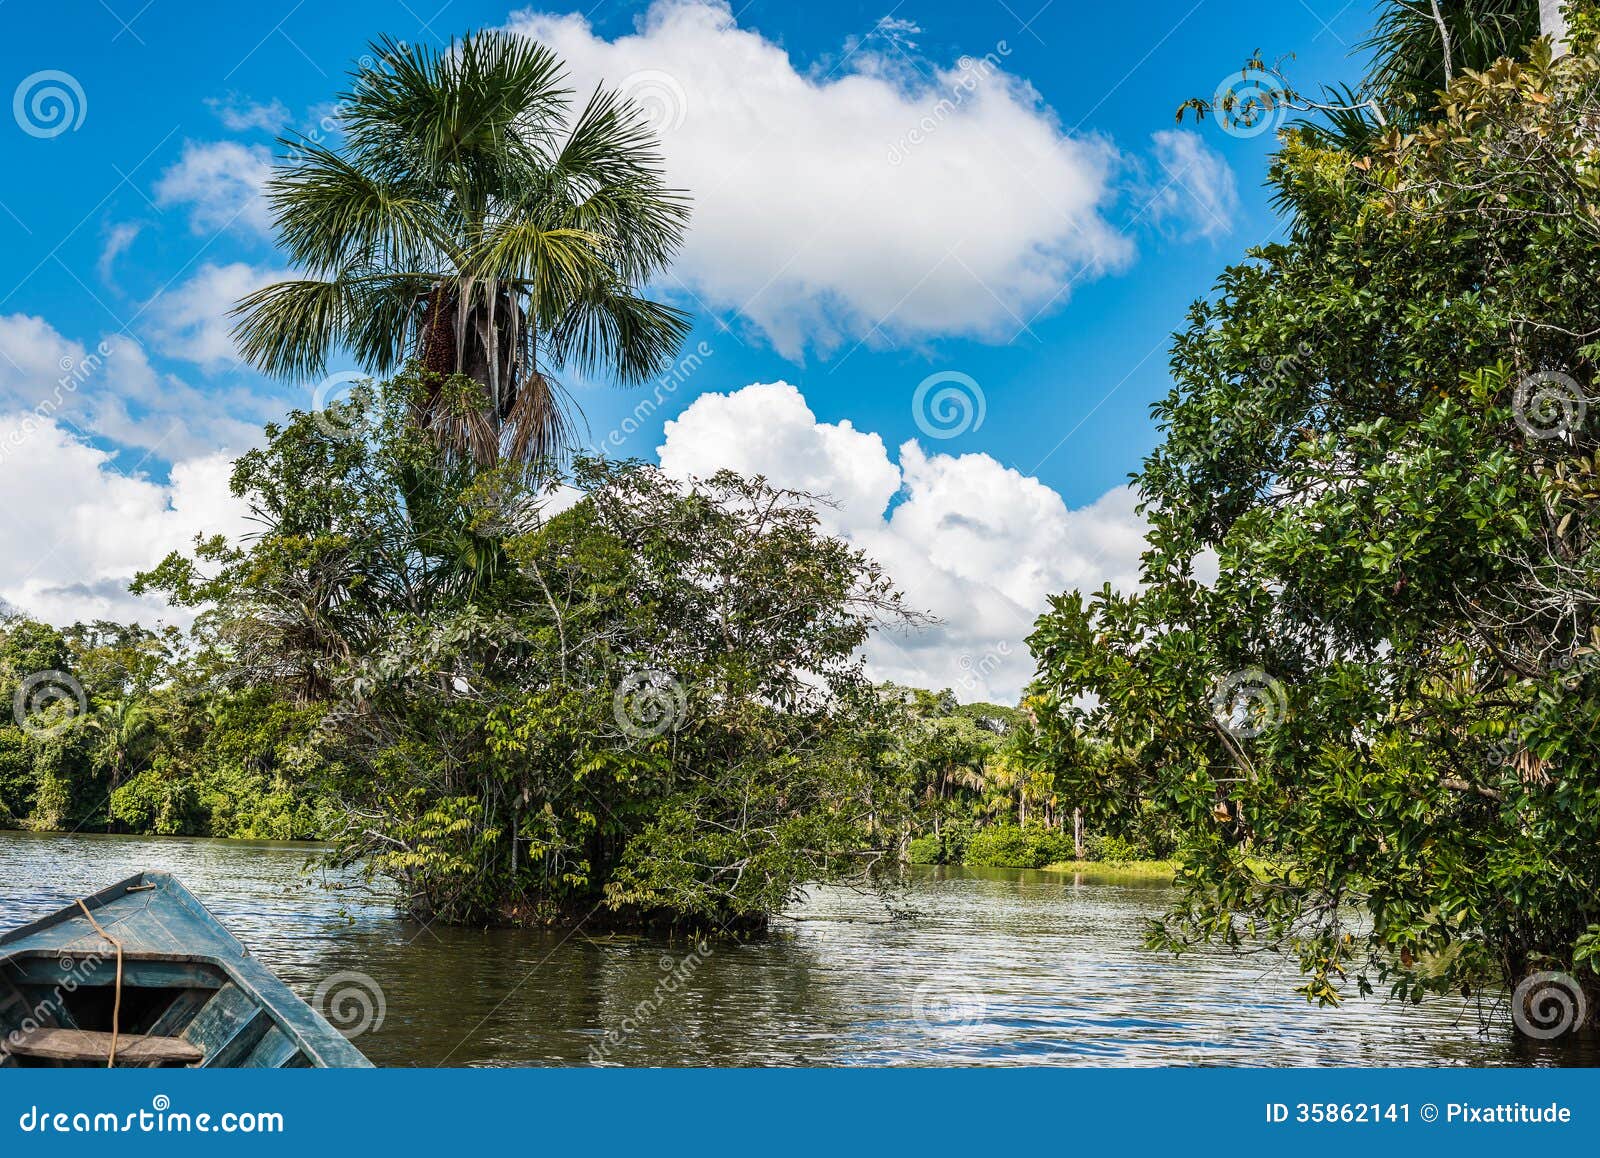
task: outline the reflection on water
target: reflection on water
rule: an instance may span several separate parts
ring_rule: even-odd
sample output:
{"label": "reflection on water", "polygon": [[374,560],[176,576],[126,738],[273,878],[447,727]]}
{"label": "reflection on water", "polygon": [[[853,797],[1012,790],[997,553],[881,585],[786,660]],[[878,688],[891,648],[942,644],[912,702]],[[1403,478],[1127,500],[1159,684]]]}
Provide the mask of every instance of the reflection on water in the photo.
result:
{"label": "reflection on water", "polygon": [[1144,924],[1161,912],[1169,892],[1147,884],[1007,870],[917,870],[910,898],[916,919],[889,921],[871,900],[842,890],[820,890],[762,941],[706,947],[652,938],[426,927],[396,919],[387,905],[328,891],[301,876],[314,848],[210,841],[0,833],[0,930],[33,918],[144,868],[172,871],[297,992],[308,999],[336,973],[368,973],[384,992],[383,1022],[357,1042],[379,1065],[943,1065],[1408,1065],[1595,1064],[1594,1046],[1533,1046],[1512,1039],[1503,1019],[1482,1032],[1478,1007],[1439,1003],[1419,1008],[1368,999],[1334,1011],[1309,1008],[1293,994],[1292,968],[1269,956],[1200,955],[1178,962],[1139,948]]}

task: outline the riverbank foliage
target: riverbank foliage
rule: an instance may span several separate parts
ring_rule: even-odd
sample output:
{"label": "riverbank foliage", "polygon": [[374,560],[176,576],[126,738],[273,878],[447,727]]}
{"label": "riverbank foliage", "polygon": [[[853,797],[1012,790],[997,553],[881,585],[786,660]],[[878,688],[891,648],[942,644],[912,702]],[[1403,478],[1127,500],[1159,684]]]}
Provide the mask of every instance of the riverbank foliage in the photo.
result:
{"label": "riverbank foliage", "polygon": [[962,864],[978,867],[1033,868],[1064,859],[1163,859],[1176,848],[1168,822],[1153,809],[1132,800],[1102,803],[1087,824],[1078,798],[1065,792],[1060,773],[1066,765],[1082,765],[1099,757],[1092,743],[1058,746],[1053,730],[1040,727],[1031,701],[1015,708],[984,702],[960,704],[952,693],[885,687],[884,694],[899,706],[894,755],[907,790],[905,856],[913,864]]}
{"label": "riverbank foliage", "polygon": [[220,655],[203,633],[188,641],[171,629],[155,632],[136,626],[99,622],[61,630],[14,615],[0,621],[0,694],[12,710],[0,719],[0,826],[51,831],[123,831],[170,835],[206,835],[239,839],[299,840],[320,837],[330,822],[318,761],[308,745],[312,727],[306,714],[261,693],[219,685]]}
{"label": "riverbank foliage", "polygon": [[1600,58],[1582,25],[1572,53],[1552,62],[1548,41],[1479,71],[1459,69],[1441,102],[1405,130],[1367,123],[1354,133],[1287,131],[1270,173],[1290,234],[1227,270],[1175,341],[1172,393],[1155,408],[1165,438],[1137,476],[1151,530],[1140,592],[1060,595],[1030,641],[1039,660],[1038,715],[1063,749],[1093,742],[1103,759],[1062,764],[1062,789],[1092,809],[1134,799],[1157,803],[1183,831],[1182,902],[1153,939],[1164,947],[1265,938],[1297,953],[1311,1000],[1382,987],[1406,999],[1508,986],[1539,970],[1565,970],[1600,997],[1600,744],[1600,444],[1593,405],[1600,330],[1600,194],[1591,127],[1600,92]]}

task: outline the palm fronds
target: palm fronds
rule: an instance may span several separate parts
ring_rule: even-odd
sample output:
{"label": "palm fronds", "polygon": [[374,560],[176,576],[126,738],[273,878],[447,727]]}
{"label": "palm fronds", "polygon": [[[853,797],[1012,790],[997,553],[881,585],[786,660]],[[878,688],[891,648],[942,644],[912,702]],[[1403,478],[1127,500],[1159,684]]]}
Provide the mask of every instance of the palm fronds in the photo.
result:
{"label": "palm fronds", "polygon": [[373,373],[388,374],[413,358],[442,377],[464,373],[483,386],[480,415],[419,414],[448,450],[491,463],[498,455],[545,456],[562,450],[570,437],[572,403],[555,378],[562,366],[635,384],[663,371],[688,333],[689,315],[643,294],[681,247],[688,224],[688,198],[666,186],[658,144],[641,109],[618,93],[597,89],[568,124],[570,97],[561,63],[548,48],[508,33],[482,31],[440,50],[381,39],[339,103],[344,142],[337,150],[309,140],[285,140],[290,153],[268,190],[281,244],[305,276],[259,290],[237,303],[235,333],[243,357],[268,374],[306,379],[324,373],[332,353],[345,349]]}
{"label": "palm fronds", "polygon": [[1540,34],[1539,0],[1383,0],[1373,32],[1359,48],[1373,52],[1367,85],[1393,106],[1430,108],[1435,94],[1446,87],[1447,59],[1450,71],[1481,70],[1502,56],[1515,56]]}

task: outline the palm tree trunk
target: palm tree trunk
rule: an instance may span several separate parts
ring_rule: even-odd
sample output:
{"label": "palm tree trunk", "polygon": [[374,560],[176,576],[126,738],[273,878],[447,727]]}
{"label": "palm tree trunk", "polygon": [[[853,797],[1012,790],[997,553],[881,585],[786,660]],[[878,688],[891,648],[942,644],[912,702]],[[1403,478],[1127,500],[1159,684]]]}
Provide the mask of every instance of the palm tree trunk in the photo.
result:
{"label": "palm tree trunk", "polygon": [[1075,853],[1076,858],[1080,860],[1084,859],[1085,851],[1083,839],[1083,824],[1081,808],[1074,808],[1073,813],[1073,834]]}
{"label": "palm tree trunk", "polygon": [[1553,43],[1553,55],[1559,56],[1566,52],[1569,29],[1561,10],[1563,0],[1540,0],[1540,21],[1542,34],[1550,37]]}

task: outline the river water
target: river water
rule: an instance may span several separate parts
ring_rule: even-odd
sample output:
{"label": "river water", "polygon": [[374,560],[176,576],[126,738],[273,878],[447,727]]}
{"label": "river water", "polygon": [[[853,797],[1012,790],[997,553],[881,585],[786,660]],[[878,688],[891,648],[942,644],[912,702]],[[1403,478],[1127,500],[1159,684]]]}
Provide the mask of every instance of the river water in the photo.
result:
{"label": "river water", "polygon": [[198,840],[0,833],[0,931],[48,912],[144,868],[172,871],[299,994],[331,1015],[378,1065],[1113,1065],[1458,1065],[1597,1064],[1594,1044],[1550,1046],[1513,1039],[1504,1013],[1457,1001],[1404,1006],[1374,998],[1320,1011],[1294,995],[1294,969],[1270,955],[1199,954],[1179,961],[1140,948],[1142,930],[1172,896],[1160,883],[1015,870],[915,869],[906,903],[915,915],[892,920],[872,898],[821,888],[761,941],[706,946],[642,937],[430,928],[398,919],[387,904],[323,887],[313,847]]}

